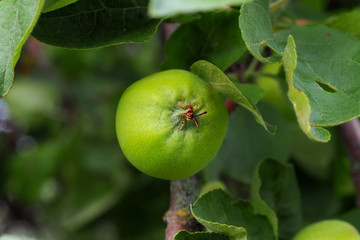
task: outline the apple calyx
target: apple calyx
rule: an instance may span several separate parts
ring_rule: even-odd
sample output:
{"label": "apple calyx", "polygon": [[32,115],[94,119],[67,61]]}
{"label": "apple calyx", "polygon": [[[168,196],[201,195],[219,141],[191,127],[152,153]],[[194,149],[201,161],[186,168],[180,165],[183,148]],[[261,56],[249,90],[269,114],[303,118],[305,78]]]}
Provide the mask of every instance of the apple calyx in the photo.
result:
{"label": "apple calyx", "polygon": [[198,110],[198,105],[192,106],[191,104],[183,105],[179,102],[178,103],[179,107],[180,107],[187,110],[184,112],[179,114],[179,115],[183,115],[183,117],[180,123],[181,123],[181,125],[179,129],[180,131],[184,128],[186,121],[193,121],[198,129],[199,126],[199,123],[197,117],[198,117],[207,113],[207,111],[205,111],[199,114],[194,114],[194,112],[197,108]]}

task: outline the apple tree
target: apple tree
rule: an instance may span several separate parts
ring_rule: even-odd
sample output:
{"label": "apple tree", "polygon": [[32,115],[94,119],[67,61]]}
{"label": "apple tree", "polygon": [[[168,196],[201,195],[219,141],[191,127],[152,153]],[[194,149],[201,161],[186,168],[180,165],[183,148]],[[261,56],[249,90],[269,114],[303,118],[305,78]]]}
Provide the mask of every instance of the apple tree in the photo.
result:
{"label": "apple tree", "polygon": [[[90,239],[263,240],[319,239],[331,227],[333,240],[345,235],[360,240],[360,138],[360,3],[355,0],[118,0],[0,0],[0,239]],[[311,225],[316,222],[325,222],[325,225]]]}

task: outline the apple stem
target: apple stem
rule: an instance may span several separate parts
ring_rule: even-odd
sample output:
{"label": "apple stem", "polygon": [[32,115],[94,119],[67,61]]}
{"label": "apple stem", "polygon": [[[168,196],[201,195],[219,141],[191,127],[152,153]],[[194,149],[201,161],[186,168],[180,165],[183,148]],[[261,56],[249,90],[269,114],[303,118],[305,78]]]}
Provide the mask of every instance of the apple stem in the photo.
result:
{"label": "apple stem", "polygon": [[194,218],[191,213],[190,209],[190,205],[196,200],[200,192],[196,176],[194,176],[181,180],[174,180],[170,182],[170,192],[171,196],[170,203],[170,207],[168,211],[164,214],[164,220],[167,224],[166,233],[166,240],[172,240],[174,236],[179,230],[198,231],[204,230],[203,226],[198,223]]}
{"label": "apple stem", "polygon": [[356,191],[356,205],[360,208],[360,124],[357,118],[350,121],[342,124],[338,126],[339,131],[341,136],[349,158],[351,166],[351,174],[355,185]]}

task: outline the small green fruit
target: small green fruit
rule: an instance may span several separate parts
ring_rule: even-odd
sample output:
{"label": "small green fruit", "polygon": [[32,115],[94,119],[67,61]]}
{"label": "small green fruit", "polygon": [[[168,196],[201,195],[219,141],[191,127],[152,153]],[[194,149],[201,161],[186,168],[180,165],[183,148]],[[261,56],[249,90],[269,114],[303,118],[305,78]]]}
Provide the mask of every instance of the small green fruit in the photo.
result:
{"label": "small green fruit", "polygon": [[360,240],[360,236],[356,228],[350,224],[344,221],[338,220],[326,220],[311,225],[307,227],[298,233],[293,240]]}
{"label": "small green fruit", "polygon": [[151,75],[136,82],[126,89],[119,102],[116,117],[116,130],[121,149],[129,161],[137,168],[147,174],[154,177],[171,180],[189,177],[202,169],[214,158],[220,147],[226,133],[228,122],[228,114],[223,100],[212,87],[197,76],[184,70],[169,70]]}

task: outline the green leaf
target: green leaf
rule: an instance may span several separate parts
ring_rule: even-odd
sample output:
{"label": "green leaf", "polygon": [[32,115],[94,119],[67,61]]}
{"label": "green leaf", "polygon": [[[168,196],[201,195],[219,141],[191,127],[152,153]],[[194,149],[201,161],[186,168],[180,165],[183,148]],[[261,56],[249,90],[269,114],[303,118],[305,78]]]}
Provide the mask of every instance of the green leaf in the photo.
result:
{"label": "green leaf", "polygon": [[[259,97],[259,91],[254,91],[254,88],[238,87],[239,85],[232,82],[222,71],[212,64],[203,60],[201,60],[194,63],[190,68],[193,73],[197,74],[201,78],[206,81],[217,91],[225,97],[230,99],[244,107],[251,112],[254,116],[257,122],[263,126],[268,132],[273,133],[275,132],[275,127],[268,124],[263,119],[261,114],[255,104],[253,103],[258,101]],[[250,91],[245,93],[245,91],[250,89]]]}
{"label": "green leaf", "polygon": [[183,230],[181,230],[174,236],[174,240],[231,240],[227,236],[215,233],[205,232],[198,232],[194,233]]}
{"label": "green leaf", "polygon": [[203,14],[201,19],[180,26],[171,36],[167,42],[165,47],[165,51],[167,58],[162,65],[162,69],[171,69],[176,68],[187,69],[196,61],[202,59],[211,62],[223,71],[225,70],[242,56],[246,49],[245,45],[242,39],[240,29],[239,31],[237,22],[238,16],[238,11],[230,11],[225,10]]}
{"label": "green leaf", "polygon": [[150,19],[147,15],[147,0],[129,1],[131,0],[119,1],[83,0],[79,0],[76,2],[55,10],[48,12],[42,14],[34,30],[33,35],[41,41],[53,45],[70,48],[92,48],[124,43],[140,43],[149,40],[157,30],[160,20]]}
{"label": "green leaf", "polygon": [[229,130],[226,135],[223,143],[218,153],[215,158],[205,169],[205,173],[212,179],[218,179],[223,172],[242,182],[250,184],[257,165],[265,158],[274,158],[286,162],[290,153],[290,137],[289,130],[285,121],[277,109],[269,104],[264,103],[260,103],[259,108],[265,117],[278,126],[276,134],[272,135],[265,132],[261,126],[254,121],[251,113],[242,108],[238,108],[229,116]]}
{"label": "green leaf", "polygon": [[19,58],[22,47],[29,36],[40,14],[44,1],[45,0],[7,0],[5,1],[0,1],[0,50],[0,97],[4,97],[8,92],[13,83],[14,75],[14,68]]}
{"label": "green leaf", "polygon": [[328,20],[329,21],[325,24],[328,26],[348,33],[360,39],[360,12],[359,8],[354,10],[350,12],[346,12],[339,15]]}
{"label": "green leaf", "polygon": [[[271,62],[276,60],[283,54],[282,60],[286,74],[287,82],[289,86],[288,96],[294,106],[300,127],[309,138],[322,142],[330,141],[330,133],[324,127],[337,125],[360,116],[360,85],[357,77],[360,73],[359,63],[360,43],[358,39],[339,31],[322,26],[297,27],[282,31],[273,36],[270,13],[267,0],[253,0],[245,3],[241,8],[240,25],[246,45],[256,58],[266,62]],[[264,57],[261,50],[266,46],[275,51],[271,57]]]}
{"label": "green leaf", "polygon": [[288,92],[288,96],[294,107],[298,122],[303,132],[309,137],[315,140],[322,142],[326,142],[330,140],[330,133],[326,130],[322,128],[316,127],[310,124],[310,119],[311,111],[310,102],[306,94],[294,87],[294,83],[293,74],[297,66],[297,53],[295,47],[295,43],[293,37],[289,36],[288,44],[287,44],[283,58],[283,62],[287,81],[289,88]]}
{"label": "green leaf", "polygon": [[251,198],[254,208],[254,212],[266,216],[272,225],[274,233],[280,240],[291,239],[296,232],[300,229],[302,221],[301,212],[300,193],[299,191],[295,174],[293,167],[275,160],[267,159],[260,163],[254,176],[251,192]]}
{"label": "green leaf", "polygon": [[[279,41],[291,34],[288,41],[283,58],[283,62],[289,87],[288,95],[294,106],[301,127],[308,136],[316,140],[325,142],[330,139],[330,133],[321,127],[337,125],[350,120],[356,117],[360,116],[360,85],[358,80],[360,60],[359,56],[360,52],[360,41],[353,37],[342,32],[322,26],[316,27],[300,27],[278,33],[276,37]],[[342,46],[349,46],[345,48]]]}
{"label": "green leaf", "polygon": [[210,231],[228,235],[231,239],[238,240],[244,240],[248,239],[255,240],[270,240],[274,239],[271,227],[267,219],[263,216],[255,214],[251,205],[250,202],[241,200],[235,201],[226,193],[221,190],[214,190],[200,197],[191,208],[194,217]]}
{"label": "green leaf", "polygon": [[[244,3],[241,8],[240,13],[239,24],[242,34],[243,38],[248,49],[255,57],[264,62],[275,62],[281,59],[281,48],[274,39],[272,30],[272,26],[268,0],[249,0]],[[272,56],[268,57],[263,56],[263,52],[265,47],[269,47],[274,53]]]}
{"label": "green leaf", "polygon": [[189,13],[203,11],[207,11],[222,8],[226,8],[230,6],[240,5],[244,0],[170,0],[172,1],[166,0],[150,0],[149,7],[149,12],[150,16],[155,17],[160,17],[171,16],[182,13]]}

